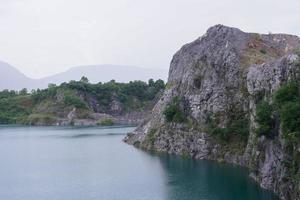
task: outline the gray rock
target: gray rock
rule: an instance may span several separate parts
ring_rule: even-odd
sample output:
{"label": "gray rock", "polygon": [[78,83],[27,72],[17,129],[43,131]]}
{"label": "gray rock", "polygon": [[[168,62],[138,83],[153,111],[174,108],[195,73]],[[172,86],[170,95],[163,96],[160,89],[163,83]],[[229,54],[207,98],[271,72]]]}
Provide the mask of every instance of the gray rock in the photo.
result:
{"label": "gray rock", "polygon": [[[255,122],[256,105],[259,97],[272,102],[271,94],[279,88],[282,84],[299,76],[299,70],[298,66],[299,58],[294,53],[300,46],[300,39],[296,36],[280,34],[272,34],[264,35],[243,32],[238,29],[217,25],[208,30],[206,34],[193,42],[185,45],[174,55],[170,67],[167,88],[161,98],[155,106],[149,119],[145,121],[132,133],[127,136],[123,141],[147,149],[153,149],[157,151],[162,151],[174,154],[187,155],[197,159],[205,159],[229,162],[248,167],[252,178],[259,182],[262,187],[275,192],[283,199],[287,200],[300,198],[297,188],[299,184],[294,178],[290,179],[286,168],[283,164],[287,157],[282,136],[280,130],[278,136],[272,140],[263,137],[258,138],[254,131],[257,126]],[[220,143],[218,139],[208,133],[207,129],[210,118],[218,119],[216,125],[222,129],[238,114],[243,118],[248,119],[250,131],[246,145],[241,142],[234,142],[227,144]],[[180,106],[185,112],[189,123],[167,123],[163,114],[166,107],[174,97],[180,97]]]}

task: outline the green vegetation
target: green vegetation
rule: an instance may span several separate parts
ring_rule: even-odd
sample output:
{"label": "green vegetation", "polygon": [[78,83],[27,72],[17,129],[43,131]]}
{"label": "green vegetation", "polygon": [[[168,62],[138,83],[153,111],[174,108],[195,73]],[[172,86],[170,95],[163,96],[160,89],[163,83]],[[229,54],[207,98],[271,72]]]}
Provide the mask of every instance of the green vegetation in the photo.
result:
{"label": "green vegetation", "polygon": [[268,52],[264,49],[262,49],[261,48],[260,53],[265,54]]}
{"label": "green vegetation", "polygon": [[82,77],[80,80],[80,82],[87,83],[89,83],[89,81],[87,77],[83,76]]}
{"label": "green vegetation", "polygon": [[56,121],[56,117],[50,114],[44,113],[36,113],[34,114],[30,114],[26,120],[25,118],[23,122],[24,124],[35,125],[40,123],[45,124],[50,124],[55,122]]}
{"label": "green vegetation", "polygon": [[275,102],[279,108],[280,107],[283,106],[285,103],[290,102],[295,102],[300,95],[299,94],[299,90],[298,83],[296,82],[290,82],[284,85],[279,89],[278,89],[274,95],[274,98]]}
{"label": "green vegetation", "polygon": [[269,137],[273,137],[274,135],[274,129],[275,123],[273,118],[272,113],[273,112],[272,107],[268,102],[264,101],[262,101],[257,105],[256,112],[256,119],[255,119],[258,124],[258,128],[256,130],[256,134],[257,132],[258,136],[264,135]]}
{"label": "green vegetation", "polygon": [[274,97],[275,103],[279,112],[280,117],[284,136],[289,137],[292,135],[298,137],[300,136],[300,92],[298,84],[300,83],[296,82],[290,82],[283,86],[275,93]]}
{"label": "green vegetation", "polygon": [[296,49],[295,52],[299,57],[300,55],[300,49]]}
{"label": "green vegetation", "polygon": [[156,139],[155,134],[157,131],[157,129],[153,128],[151,129],[150,130],[147,135],[146,142],[150,144],[152,146],[153,146],[155,142],[155,137]]}
{"label": "green vegetation", "polygon": [[280,112],[282,127],[283,131],[285,135],[290,134],[292,134],[299,138],[300,134],[300,99],[296,100],[298,101],[292,102],[288,102],[282,106]]}
{"label": "green vegetation", "polygon": [[283,132],[283,135],[287,138],[300,138],[300,90],[297,80],[293,82],[289,82],[281,87],[275,92],[273,96],[274,100],[274,105],[271,105],[265,101],[261,101],[257,106],[256,111],[256,122],[258,123],[258,127],[256,131],[259,136],[264,135],[272,139],[275,135],[275,113],[279,116]]}
{"label": "green vegetation", "polygon": [[227,127],[218,127],[217,123],[213,120],[209,122],[207,131],[211,134],[224,141],[229,141],[232,137],[236,136],[240,137],[243,141],[247,140],[249,133],[249,121],[244,116],[243,118],[230,121],[226,126]]}
{"label": "green vegetation", "polygon": [[[107,113],[111,112],[111,102],[117,102],[121,106],[121,110],[119,114],[125,113],[131,110],[141,110],[152,105],[153,101],[156,97],[165,87],[164,81],[160,80],[155,81],[151,78],[148,83],[141,81],[132,81],[128,83],[118,83],[113,80],[106,83],[91,84],[87,77],[82,77],[80,81],[71,81],[68,83],[63,83],[58,86],[54,84],[49,84],[47,89],[39,90],[41,89],[33,90],[28,94],[27,89],[23,89],[20,91],[12,91],[6,90],[0,91],[0,123],[20,123],[24,121],[32,114],[48,113],[51,115],[59,117],[63,117],[75,107],[77,114],[87,115],[90,112],[97,112],[100,108],[102,112]],[[96,110],[95,106],[99,106]]]}
{"label": "green vegetation", "polygon": [[[212,114],[213,113],[207,113],[206,124],[207,124],[206,129],[207,132],[212,135],[223,141],[228,142],[235,140],[238,140],[247,141],[249,133],[249,125],[248,114],[242,110],[242,108],[236,105],[234,106],[229,106],[225,112],[220,112]],[[227,117],[224,119],[225,115]]]}
{"label": "green vegetation", "polygon": [[65,105],[69,106],[73,106],[80,109],[84,109],[88,107],[87,106],[85,102],[78,97],[74,95],[68,95],[64,97],[64,101]]}
{"label": "green vegetation", "polygon": [[108,119],[104,119],[98,122],[97,124],[101,126],[110,126],[114,125],[114,123],[113,119],[107,118]]}
{"label": "green vegetation", "polygon": [[293,81],[295,82],[290,82],[283,86],[275,93],[274,97],[275,103],[277,107],[277,112],[279,113],[282,130],[284,138],[286,143],[284,147],[286,152],[287,157],[284,164],[290,177],[296,180],[299,194],[300,192],[300,160],[300,154],[298,149],[300,142],[300,90],[298,81]]}
{"label": "green vegetation", "polygon": [[170,122],[181,123],[186,121],[186,117],[180,106],[180,101],[178,97],[174,97],[171,101],[166,107],[163,113],[164,114],[167,121],[168,122]]}
{"label": "green vegetation", "polygon": [[172,83],[168,82],[165,87],[166,90],[171,89],[174,85],[174,83]]}
{"label": "green vegetation", "polygon": [[15,92],[6,90],[2,92],[0,92],[0,124],[3,124],[16,123],[23,120],[24,117],[31,113],[32,109],[32,103],[30,97],[31,96],[20,94],[20,95]]}

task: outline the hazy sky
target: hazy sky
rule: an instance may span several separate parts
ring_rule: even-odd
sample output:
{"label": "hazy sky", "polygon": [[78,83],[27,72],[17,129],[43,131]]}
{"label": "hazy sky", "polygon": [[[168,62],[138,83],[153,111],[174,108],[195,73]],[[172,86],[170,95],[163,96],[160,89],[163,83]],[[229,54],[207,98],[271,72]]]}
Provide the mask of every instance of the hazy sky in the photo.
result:
{"label": "hazy sky", "polygon": [[5,61],[15,66],[27,75],[36,78],[64,71],[73,66],[92,64],[112,64],[133,65],[148,68],[168,68],[172,56],[182,45],[195,39],[205,33],[206,29],[211,26],[219,23],[240,28],[246,31],[267,33],[268,32],[283,32],[300,35],[300,0],[294,0],[156,0],[0,0],[0,60]]}

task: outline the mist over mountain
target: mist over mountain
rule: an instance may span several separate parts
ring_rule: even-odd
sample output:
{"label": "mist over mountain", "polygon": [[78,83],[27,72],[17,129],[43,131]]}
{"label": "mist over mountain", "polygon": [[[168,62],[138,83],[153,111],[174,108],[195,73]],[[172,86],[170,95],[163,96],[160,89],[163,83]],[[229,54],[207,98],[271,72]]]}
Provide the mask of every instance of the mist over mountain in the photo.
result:
{"label": "mist over mountain", "polygon": [[31,86],[33,87],[37,81],[34,80],[29,78],[22,73],[14,67],[10,65],[7,63],[0,61],[0,88],[1,90],[5,89],[16,90],[22,89],[22,88]]}
{"label": "mist over mountain", "polygon": [[[65,72],[61,73],[41,79],[43,85],[44,84],[53,83],[58,84],[63,82],[67,82],[71,80],[79,80],[83,76],[87,76],[91,83],[106,82],[112,80],[112,79],[118,82],[127,82],[137,80],[147,81],[151,78],[156,79],[161,79],[166,80],[168,71],[161,69],[148,69],[137,67],[131,66],[109,65],[91,65],[87,66],[80,66],[74,67]],[[47,85],[42,86],[46,87]]]}
{"label": "mist over mountain", "polygon": [[151,78],[156,79],[160,79],[167,80],[168,69],[148,69],[137,67],[132,66],[110,65],[98,65],[80,66],[74,67],[64,72],[43,78],[39,79],[32,79],[26,76],[14,67],[4,62],[0,62],[0,68],[1,72],[0,77],[0,89],[19,90],[23,88],[28,88],[29,90],[38,88],[42,89],[47,87],[49,83],[60,84],[64,82],[68,82],[71,80],[79,80],[83,76],[87,77],[91,83],[106,82],[113,80],[120,82],[127,82],[137,80],[147,81]]}

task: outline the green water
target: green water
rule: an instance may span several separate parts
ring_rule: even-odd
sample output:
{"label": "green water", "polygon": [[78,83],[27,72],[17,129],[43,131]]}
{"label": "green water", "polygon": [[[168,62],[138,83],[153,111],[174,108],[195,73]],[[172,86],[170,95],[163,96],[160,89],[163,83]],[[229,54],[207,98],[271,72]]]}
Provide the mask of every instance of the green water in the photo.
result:
{"label": "green water", "polygon": [[0,131],[0,199],[9,200],[273,200],[278,199],[271,193],[261,189],[247,176],[247,172],[241,168],[228,165],[222,165],[206,161],[198,161],[166,155],[158,155],[147,153],[121,142],[126,133],[132,131],[133,127],[85,128],[57,127],[9,127],[1,126]]}

